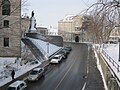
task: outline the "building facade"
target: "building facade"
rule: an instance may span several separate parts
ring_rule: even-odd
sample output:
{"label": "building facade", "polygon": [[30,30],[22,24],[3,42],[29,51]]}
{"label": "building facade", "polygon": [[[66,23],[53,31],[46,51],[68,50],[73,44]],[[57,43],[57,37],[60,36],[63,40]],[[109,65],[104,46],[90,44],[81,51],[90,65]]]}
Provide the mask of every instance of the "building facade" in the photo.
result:
{"label": "building facade", "polygon": [[37,33],[41,34],[42,35],[48,35],[48,29],[45,27],[36,27],[37,29]]}
{"label": "building facade", "polygon": [[86,25],[85,21],[86,22],[85,20],[87,19],[84,19],[84,16],[76,15],[69,15],[65,17],[61,20],[59,21],[58,22],[58,35],[61,35],[63,37],[64,41],[74,41],[76,36],[78,36],[80,41],[84,41],[87,40],[88,37],[85,35],[87,35],[87,31],[86,33],[87,29],[85,23]]}
{"label": "building facade", "polygon": [[20,20],[21,14],[21,0],[0,0],[0,5],[1,3],[0,8],[0,42],[1,40],[0,45],[0,57],[20,57],[21,55],[21,18]]}
{"label": "building facade", "polygon": [[21,33],[23,38],[26,32],[27,34],[30,26],[30,20],[29,16],[23,16],[21,19]]}

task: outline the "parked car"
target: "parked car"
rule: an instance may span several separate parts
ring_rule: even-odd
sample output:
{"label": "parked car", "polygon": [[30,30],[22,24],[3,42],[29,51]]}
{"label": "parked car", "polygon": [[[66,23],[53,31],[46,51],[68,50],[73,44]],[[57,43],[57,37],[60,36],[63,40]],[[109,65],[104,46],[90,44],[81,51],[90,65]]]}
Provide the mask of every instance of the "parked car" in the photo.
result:
{"label": "parked car", "polygon": [[26,90],[27,89],[27,85],[24,81],[20,80],[17,80],[19,81],[16,81],[8,86],[7,90]]}
{"label": "parked car", "polygon": [[70,52],[68,49],[65,48],[61,51],[64,52],[66,53],[67,56]]}
{"label": "parked car", "polygon": [[62,59],[66,59],[68,54],[67,53],[65,50],[61,50],[58,54],[61,54],[62,55]]}
{"label": "parked car", "polygon": [[66,46],[68,47],[64,47],[68,50],[71,51],[72,49],[72,47],[70,46]]}
{"label": "parked car", "polygon": [[30,72],[28,76],[28,81],[36,81],[43,76],[44,76],[44,68],[38,68],[40,67],[36,68],[35,68],[31,71]]}
{"label": "parked car", "polygon": [[57,54],[59,55],[55,55],[51,60],[50,63],[59,63],[62,59],[62,54]]}

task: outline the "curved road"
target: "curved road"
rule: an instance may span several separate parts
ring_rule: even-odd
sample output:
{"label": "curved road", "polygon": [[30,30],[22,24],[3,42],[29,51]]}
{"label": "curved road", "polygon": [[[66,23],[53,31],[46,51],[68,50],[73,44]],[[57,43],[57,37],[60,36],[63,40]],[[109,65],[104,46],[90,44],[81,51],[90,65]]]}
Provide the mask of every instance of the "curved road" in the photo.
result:
{"label": "curved road", "polygon": [[85,44],[73,44],[75,43],[71,44],[72,46],[72,50],[68,56],[68,58],[64,60],[62,60],[62,62],[58,64],[54,65],[50,65],[45,75],[45,77],[41,78],[39,81],[31,83],[30,81],[28,84],[28,90],[82,90],[83,87],[86,80],[85,78],[87,71],[87,58],[88,52],[87,45]]}

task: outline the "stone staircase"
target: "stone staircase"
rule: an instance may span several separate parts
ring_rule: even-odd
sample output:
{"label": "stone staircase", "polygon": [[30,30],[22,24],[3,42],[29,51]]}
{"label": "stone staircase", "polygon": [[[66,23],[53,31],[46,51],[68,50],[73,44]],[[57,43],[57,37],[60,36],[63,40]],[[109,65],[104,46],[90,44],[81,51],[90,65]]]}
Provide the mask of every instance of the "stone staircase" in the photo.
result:
{"label": "stone staircase", "polygon": [[27,38],[23,38],[21,39],[24,44],[28,46],[28,47],[36,58],[37,59],[41,61],[45,60],[46,59],[42,52],[31,42],[33,41],[31,41]]}

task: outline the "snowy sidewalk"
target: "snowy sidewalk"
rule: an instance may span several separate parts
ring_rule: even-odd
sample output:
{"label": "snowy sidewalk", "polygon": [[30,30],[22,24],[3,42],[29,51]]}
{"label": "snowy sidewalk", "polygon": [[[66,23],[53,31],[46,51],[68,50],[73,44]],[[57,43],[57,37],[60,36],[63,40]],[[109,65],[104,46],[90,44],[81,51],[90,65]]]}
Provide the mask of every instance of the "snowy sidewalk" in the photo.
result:
{"label": "snowy sidewalk", "polygon": [[105,44],[103,48],[103,46],[99,49],[98,50],[99,46],[97,46],[98,48],[97,47],[98,52],[100,52],[102,56],[103,56],[107,63],[110,67],[119,80],[120,80],[120,61],[118,60],[119,56],[119,44]]}
{"label": "snowy sidewalk", "polygon": [[22,75],[34,68],[40,65],[42,63],[38,61],[37,62],[39,63],[30,62],[24,65],[20,66],[20,63],[19,62],[15,63],[11,63],[6,67],[1,67],[0,72],[1,72],[0,75],[0,87],[6,84],[11,81],[12,81],[11,74],[11,70],[14,69],[15,71],[15,78],[17,78]]}

